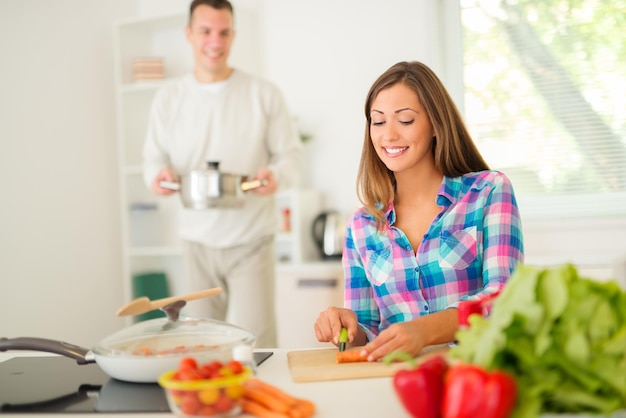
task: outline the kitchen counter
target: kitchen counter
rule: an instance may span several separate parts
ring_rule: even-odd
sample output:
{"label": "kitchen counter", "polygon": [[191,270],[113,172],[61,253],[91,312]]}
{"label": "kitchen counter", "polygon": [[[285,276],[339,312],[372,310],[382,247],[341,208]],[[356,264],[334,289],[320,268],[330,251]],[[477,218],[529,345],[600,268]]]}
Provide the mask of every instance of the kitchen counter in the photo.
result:
{"label": "kitchen counter", "polygon": [[[347,418],[380,417],[401,418],[409,416],[404,410],[396,396],[392,386],[391,378],[387,377],[370,378],[303,383],[294,383],[291,377],[287,361],[287,353],[294,350],[284,349],[258,350],[261,351],[271,351],[275,353],[258,367],[258,377],[284,390],[290,394],[313,401],[317,407],[316,418]],[[126,418],[149,417],[174,417],[172,413],[76,413],[67,414],[55,413],[47,414],[42,413],[34,414],[21,413],[14,414],[0,413],[1,417],[14,417],[57,418],[68,415],[74,418]],[[11,352],[0,352],[0,363],[14,357],[27,356],[55,356],[49,353],[18,351]],[[585,414],[542,414],[540,418],[600,418]],[[606,418],[626,418],[626,411],[619,411]],[[240,418],[250,418],[250,415],[242,414]]]}
{"label": "kitchen counter", "polygon": [[[323,418],[389,417],[400,418],[408,416],[397,399],[392,386],[391,378],[372,378],[303,383],[294,383],[291,377],[287,361],[287,353],[293,350],[283,349],[271,349],[275,353],[258,367],[259,378],[278,387],[292,395],[313,401],[317,407],[316,417]],[[110,414],[100,413],[95,414],[71,413],[72,418],[102,417],[119,418],[128,418],[142,416],[151,416],[168,417],[174,415],[167,413],[114,413]],[[19,356],[50,356],[54,354],[47,353],[20,351],[0,352],[0,362]],[[32,417],[43,418],[58,418],[64,414],[28,414]],[[25,417],[27,414],[4,414],[0,416]],[[247,414],[240,417],[249,417]]]}

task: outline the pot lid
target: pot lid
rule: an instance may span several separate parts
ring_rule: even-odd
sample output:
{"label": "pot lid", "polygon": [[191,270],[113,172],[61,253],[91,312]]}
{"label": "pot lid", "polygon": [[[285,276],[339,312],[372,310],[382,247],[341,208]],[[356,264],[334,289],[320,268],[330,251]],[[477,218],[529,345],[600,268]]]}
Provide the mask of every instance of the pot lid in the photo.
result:
{"label": "pot lid", "polygon": [[210,353],[232,352],[235,347],[241,345],[248,345],[253,347],[256,341],[256,336],[246,329],[224,322],[211,319],[201,319],[169,315],[169,318],[159,318],[143,321],[121,330],[105,338],[91,350],[97,355],[123,357],[151,356],[166,357],[170,356],[179,357],[183,355],[203,355]]}

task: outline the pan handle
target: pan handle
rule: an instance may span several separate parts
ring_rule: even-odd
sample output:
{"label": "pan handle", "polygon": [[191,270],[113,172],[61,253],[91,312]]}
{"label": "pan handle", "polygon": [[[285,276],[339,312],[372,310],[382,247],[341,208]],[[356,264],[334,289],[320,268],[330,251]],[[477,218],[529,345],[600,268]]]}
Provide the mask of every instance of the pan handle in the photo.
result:
{"label": "pan handle", "polygon": [[164,181],[160,181],[159,184],[159,186],[170,190],[179,191],[181,186],[180,187],[180,183],[176,182]]}
{"label": "pan handle", "polygon": [[270,182],[266,179],[260,180],[259,179],[255,179],[255,180],[244,181],[240,184],[241,190],[245,192],[251,190],[258,188],[262,186],[266,186]]}
{"label": "pan handle", "polygon": [[0,352],[11,350],[25,350],[49,352],[62,355],[76,360],[78,364],[95,363],[95,358],[88,357],[89,350],[85,348],[61,341],[41,338],[32,337],[4,338],[0,338]]}

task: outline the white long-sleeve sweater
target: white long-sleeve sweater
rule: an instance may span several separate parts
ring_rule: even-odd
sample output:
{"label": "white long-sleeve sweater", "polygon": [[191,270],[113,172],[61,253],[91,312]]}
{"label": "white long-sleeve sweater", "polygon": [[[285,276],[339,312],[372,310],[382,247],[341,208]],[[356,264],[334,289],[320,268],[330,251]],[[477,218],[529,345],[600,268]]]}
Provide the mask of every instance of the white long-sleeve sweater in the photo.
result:
{"label": "white long-sleeve sweater", "polygon": [[[254,176],[260,167],[271,168],[281,190],[298,185],[300,174],[302,145],[296,128],[281,93],[273,84],[239,71],[235,70],[226,81],[210,84],[199,84],[191,74],[157,91],[151,108],[144,150],[144,179],[149,188],[160,169],[170,166],[179,177],[191,171],[206,168],[206,161],[218,161],[222,172]],[[244,207],[200,210],[183,209],[180,218],[180,234],[183,239],[201,243],[214,248],[225,248],[250,242],[275,232],[278,225],[274,196],[259,196],[246,192]]]}

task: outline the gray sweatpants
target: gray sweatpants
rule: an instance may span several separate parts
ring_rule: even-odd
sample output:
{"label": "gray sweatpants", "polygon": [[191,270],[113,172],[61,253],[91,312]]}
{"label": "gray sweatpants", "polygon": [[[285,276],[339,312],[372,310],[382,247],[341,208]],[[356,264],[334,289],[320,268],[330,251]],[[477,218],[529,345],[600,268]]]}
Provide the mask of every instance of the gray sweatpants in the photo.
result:
{"label": "gray sweatpants", "polygon": [[224,292],[220,295],[188,302],[184,310],[186,315],[199,318],[211,318],[239,326],[255,334],[257,338],[256,347],[263,348],[277,347],[274,292],[275,272],[274,238],[270,236],[249,244],[223,249],[213,249],[198,243],[183,241],[183,253],[189,292],[214,287],[222,287]]}

